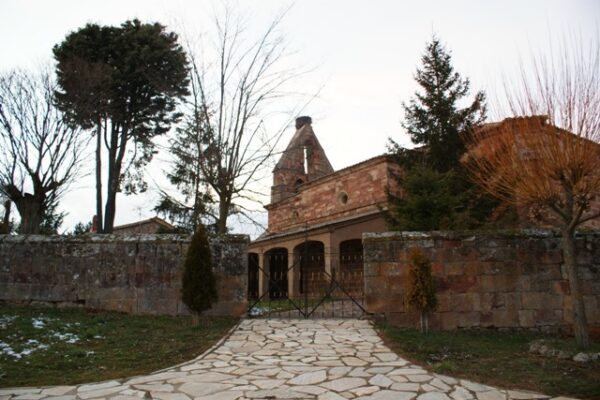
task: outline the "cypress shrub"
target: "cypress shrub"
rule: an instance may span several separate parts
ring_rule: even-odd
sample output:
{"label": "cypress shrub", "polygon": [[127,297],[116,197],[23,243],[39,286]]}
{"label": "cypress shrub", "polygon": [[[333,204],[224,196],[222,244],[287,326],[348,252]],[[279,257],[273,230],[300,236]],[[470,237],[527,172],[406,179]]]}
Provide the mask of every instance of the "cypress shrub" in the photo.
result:
{"label": "cypress shrub", "polygon": [[217,301],[218,297],[216,283],[216,278],[212,269],[212,259],[208,239],[204,227],[200,224],[193,235],[187,252],[182,279],[182,300],[193,313],[199,315],[206,310],[210,309],[213,303]]}
{"label": "cypress shrub", "polygon": [[409,309],[420,311],[421,323],[421,331],[426,334],[428,330],[428,314],[436,309],[437,305],[437,301],[434,282],[432,277],[431,262],[420,249],[412,249],[409,255],[409,271],[408,286],[405,298],[405,303]]}

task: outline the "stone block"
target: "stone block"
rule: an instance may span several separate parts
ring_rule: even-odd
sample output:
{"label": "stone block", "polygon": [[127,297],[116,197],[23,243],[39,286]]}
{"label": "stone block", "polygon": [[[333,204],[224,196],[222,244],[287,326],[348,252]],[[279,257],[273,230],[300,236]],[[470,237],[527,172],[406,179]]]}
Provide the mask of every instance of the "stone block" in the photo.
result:
{"label": "stone block", "polygon": [[479,295],[479,302],[481,310],[482,311],[486,312],[490,312],[493,308],[494,303],[495,299],[495,295],[494,293],[484,292],[480,292]]}
{"label": "stone block", "polygon": [[492,327],[493,325],[493,313],[490,311],[480,312],[480,321],[481,327]]}
{"label": "stone block", "polygon": [[481,291],[487,293],[493,293],[497,291],[499,289],[496,284],[495,277],[490,275],[482,275],[477,277],[478,285]]}
{"label": "stone block", "polygon": [[466,294],[467,298],[467,301],[471,304],[472,310],[478,312],[482,311],[481,297],[482,296],[478,293],[471,292]]}
{"label": "stone block", "polygon": [[562,310],[560,313],[555,312],[555,310],[547,309],[539,309],[535,311],[535,324],[539,326],[548,325],[557,325],[561,323],[563,318]]}
{"label": "stone block", "polygon": [[387,289],[393,292],[404,291],[407,286],[407,279],[403,277],[397,276],[388,276],[387,279]]}
{"label": "stone block", "polygon": [[458,293],[454,293],[450,295],[450,301],[449,310],[457,312],[462,312],[473,311],[473,305],[470,300],[472,300],[465,294]]}
{"label": "stone block", "polygon": [[543,293],[537,292],[521,292],[522,305],[523,309],[530,310],[540,309],[540,308],[544,307],[542,300]]}
{"label": "stone block", "polygon": [[390,312],[386,314],[386,322],[387,322],[394,326],[409,328],[419,328],[419,322],[420,318],[417,313],[397,312]]}
{"label": "stone block", "polygon": [[401,268],[401,266],[396,262],[383,262],[379,264],[379,275],[390,276],[397,276],[401,275],[402,269],[408,269],[406,268]]}
{"label": "stone block", "polygon": [[535,322],[535,311],[533,310],[520,310],[519,312],[518,310],[519,320],[519,326],[522,327],[526,328],[535,327],[536,323]]}
{"label": "stone block", "polygon": [[519,292],[508,292],[510,293],[505,293],[505,303],[506,309],[511,311],[516,312],[522,308],[522,305],[521,296]]}
{"label": "stone block", "polygon": [[502,310],[495,310],[492,314],[492,322],[493,326],[501,328],[504,327],[514,327],[519,326],[519,318],[518,313],[514,311]]}
{"label": "stone block", "polygon": [[462,293],[469,292],[473,291],[477,289],[478,283],[477,278],[473,276],[464,275],[460,276],[455,276],[447,277],[440,286],[443,285],[444,289],[457,293]]}
{"label": "stone block", "polygon": [[462,312],[457,314],[456,319],[457,317],[457,327],[462,328],[466,328],[479,327],[481,322],[480,317],[480,312]]}
{"label": "stone block", "polygon": [[366,276],[365,279],[365,294],[369,295],[374,294],[382,295],[387,293],[387,278],[383,276]]}
{"label": "stone block", "polygon": [[443,263],[437,262],[433,262],[431,266],[432,274],[434,276],[439,277],[443,277],[445,274],[445,266]]}
{"label": "stone block", "polygon": [[378,294],[365,294],[365,303],[367,311],[371,313],[381,313],[389,311],[391,301],[386,297],[384,297]]}
{"label": "stone block", "polygon": [[450,306],[451,300],[450,302],[451,294],[447,293],[438,293],[437,296],[437,311],[440,312],[446,312],[451,310]]}
{"label": "stone block", "polygon": [[441,325],[442,329],[445,330],[449,330],[456,329],[458,326],[458,322],[459,318],[458,317],[459,313],[453,312],[443,312],[445,313],[440,313]]}
{"label": "stone block", "polygon": [[380,264],[381,263],[372,261],[373,262],[365,262],[364,265],[364,274],[365,278],[370,277],[379,276],[380,274]]}
{"label": "stone block", "polygon": [[465,271],[464,264],[460,262],[453,262],[448,263],[445,263],[444,275],[449,277],[452,276],[463,276],[465,275]]}

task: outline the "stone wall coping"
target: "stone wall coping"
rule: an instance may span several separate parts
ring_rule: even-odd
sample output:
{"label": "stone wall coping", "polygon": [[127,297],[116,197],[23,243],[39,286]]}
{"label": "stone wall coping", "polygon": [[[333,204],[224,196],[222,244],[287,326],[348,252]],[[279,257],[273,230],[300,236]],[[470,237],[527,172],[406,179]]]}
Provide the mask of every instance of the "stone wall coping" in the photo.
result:
{"label": "stone wall coping", "polygon": [[[387,241],[391,240],[414,241],[426,239],[455,240],[464,240],[471,241],[483,238],[494,238],[498,239],[505,238],[556,238],[561,237],[560,231],[551,229],[519,229],[517,230],[487,230],[455,231],[395,231],[376,233],[363,233],[362,237],[363,241]],[[576,236],[591,236],[596,237],[600,236],[600,230],[597,229],[593,230],[581,230],[576,232]]]}
{"label": "stone wall coping", "polygon": [[[185,234],[86,234],[74,236],[70,235],[8,235],[4,234],[0,236],[0,243],[21,243],[25,242],[36,243],[103,243],[130,242],[138,242],[187,243],[191,240],[191,235]],[[233,234],[213,237],[208,238],[210,241],[217,240],[223,240],[229,242],[250,242],[249,236],[242,234]]]}

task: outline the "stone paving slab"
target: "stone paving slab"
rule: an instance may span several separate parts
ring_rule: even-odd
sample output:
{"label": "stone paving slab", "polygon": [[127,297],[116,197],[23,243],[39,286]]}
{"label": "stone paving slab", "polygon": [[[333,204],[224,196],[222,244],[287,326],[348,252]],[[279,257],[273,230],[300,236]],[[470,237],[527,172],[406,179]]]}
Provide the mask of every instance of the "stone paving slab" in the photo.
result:
{"label": "stone paving slab", "polygon": [[306,399],[327,400],[530,400],[534,399],[569,400],[562,397],[551,398],[542,394],[516,390],[505,390],[464,380],[431,373],[401,358],[384,345],[368,320],[262,320],[242,320],[229,337],[192,361],[147,375],[118,380],[72,386],[0,389],[0,400],[68,400],[85,399],[137,400],[144,399],[178,400]]}

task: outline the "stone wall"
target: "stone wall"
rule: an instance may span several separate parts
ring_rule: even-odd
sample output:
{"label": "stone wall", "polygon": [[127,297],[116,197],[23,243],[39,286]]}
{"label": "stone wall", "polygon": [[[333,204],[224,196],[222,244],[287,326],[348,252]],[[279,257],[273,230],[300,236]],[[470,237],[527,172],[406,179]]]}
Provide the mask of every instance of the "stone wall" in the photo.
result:
{"label": "stone wall", "polygon": [[[434,328],[449,329],[468,327],[527,328],[545,330],[569,330],[572,322],[572,305],[569,286],[560,248],[560,236],[550,231],[535,230],[516,233],[501,232],[491,233],[460,233],[454,232],[363,234],[366,301],[368,311],[384,315],[392,324],[417,327],[418,313],[406,311],[403,301],[407,279],[408,255],[411,248],[420,247],[432,262],[432,269],[437,288],[438,308],[430,317],[430,323]],[[589,323],[595,333],[600,334],[600,232],[578,235],[577,244],[581,283]]]}
{"label": "stone wall", "polygon": [[[0,235],[0,300],[15,302],[43,302],[61,305],[80,305],[88,308],[120,311],[137,314],[184,314],[189,313],[180,299],[182,267],[190,237],[185,235],[142,235],[85,235],[74,237],[28,235],[16,236]],[[226,315],[239,315],[244,312],[246,304],[248,236],[233,235],[211,241],[214,268],[217,278],[219,301],[211,310],[211,314]]]}

